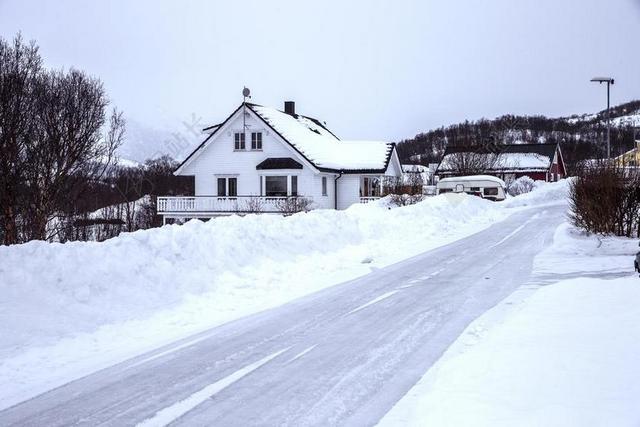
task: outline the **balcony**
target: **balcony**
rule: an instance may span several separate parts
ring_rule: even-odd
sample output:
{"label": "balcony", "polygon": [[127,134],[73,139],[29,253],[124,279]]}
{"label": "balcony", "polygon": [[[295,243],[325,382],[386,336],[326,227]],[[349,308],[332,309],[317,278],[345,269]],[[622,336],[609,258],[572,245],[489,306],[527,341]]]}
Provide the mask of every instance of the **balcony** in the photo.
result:
{"label": "balcony", "polygon": [[368,203],[373,202],[380,199],[380,197],[374,196],[376,197],[372,196],[362,197],[361,195],[360,199],[360,203],[364,204]]}
{"label": "balcony", "polygon": [[290,213],[307,209],[311,198],[299,196],[283,196],[279,197],[263,196],[190,196],[188,197],[157,197],[157,213],[166,216],[185,216],[190,217],[223,215],[237,213]]}

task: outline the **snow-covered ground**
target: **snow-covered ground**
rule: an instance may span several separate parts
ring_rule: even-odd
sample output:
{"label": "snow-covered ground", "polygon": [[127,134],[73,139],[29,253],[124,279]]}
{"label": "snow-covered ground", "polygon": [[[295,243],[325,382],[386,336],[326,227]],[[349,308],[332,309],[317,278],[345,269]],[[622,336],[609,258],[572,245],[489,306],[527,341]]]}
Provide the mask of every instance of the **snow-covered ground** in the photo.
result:
{"label": "snow-covered ground", "polygon": [[586,236],[566,223],[557,229],[552,246],[535,258],[533,281],[472,323],[440,359],[381,422],[380,426],[541,426],[640,426],[640,368],[640,280],[633,271],[633,256],[638,250],[638,240],[609,237]]}
{"label": "snow-covered ground", "polygon": [[279,305],[303,295],[365,274],[371,271],[479,231],[509,215],[510,210],[501,205],[465,195],[448,195],[431,198],[414,206],[390,209],[383,202],[355,206],[346,211],[316,211],[286,217],[263,215],[233,216],[206,222],[192,221],[182,226],[170,225],[157,229],[126,233],[104,242],[75,242],[63,244],[36,242],[0,248],[0,336],[0,383],[12,385],[0,387],[0,407],[5,407],[73,379],[168,343],[242,316]]}

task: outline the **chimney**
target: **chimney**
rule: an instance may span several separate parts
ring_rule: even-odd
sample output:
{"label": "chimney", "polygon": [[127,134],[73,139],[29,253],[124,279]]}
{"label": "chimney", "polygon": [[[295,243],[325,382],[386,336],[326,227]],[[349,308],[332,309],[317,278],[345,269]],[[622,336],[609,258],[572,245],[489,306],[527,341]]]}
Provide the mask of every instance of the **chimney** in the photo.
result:
{"label": "chimney", "polygon": [[284,112],[287,114],[291,115],[295,115],[295,102],[293,101],[285,101],[284,104]]}

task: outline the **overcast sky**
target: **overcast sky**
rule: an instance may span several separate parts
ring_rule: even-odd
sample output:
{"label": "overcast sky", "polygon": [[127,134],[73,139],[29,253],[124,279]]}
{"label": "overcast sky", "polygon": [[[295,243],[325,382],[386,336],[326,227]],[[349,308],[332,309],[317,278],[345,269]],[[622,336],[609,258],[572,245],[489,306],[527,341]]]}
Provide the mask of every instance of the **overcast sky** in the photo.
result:
{"label": "overcast sky", "polygon": [[20,30],[26,39],[36,39],[48,66],[82,69],[102,79],[113,102],[132,119],[151,127],[162,128],[195,114],[208,123],[220,122],[240,103],[243,84],[252,90],[253,102],[282,108],[283,100],[295,100],[298,111],[324,120],[342,138],[399,140],[429,129],[467,119],[491,118],[505,113],[559,115],[597,111],[606,105],[605,89],[588,81],[594,75],[611,75],[617,79],[611,95],[614,103],[640,98],[640,0],[346,1],[126,1],[52,1],[0,0],[0,36],[11,39]]}

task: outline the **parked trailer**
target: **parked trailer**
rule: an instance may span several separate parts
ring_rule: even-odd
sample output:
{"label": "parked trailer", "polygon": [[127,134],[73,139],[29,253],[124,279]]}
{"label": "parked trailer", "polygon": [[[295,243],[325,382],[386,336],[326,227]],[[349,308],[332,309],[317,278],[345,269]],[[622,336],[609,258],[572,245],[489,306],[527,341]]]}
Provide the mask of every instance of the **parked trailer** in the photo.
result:
{"label": "parked trailer", "polygon": [[473,176],[465,176],[444,178],[438,181],[437,188],[438,194],[451,193],[465,193],[478,196],[488,200],[501,201],[506,198],[505,191],[505,185],[504,181],[496,177],[488,175],[475,175]]}

